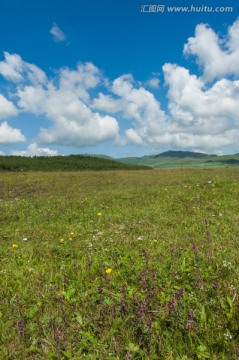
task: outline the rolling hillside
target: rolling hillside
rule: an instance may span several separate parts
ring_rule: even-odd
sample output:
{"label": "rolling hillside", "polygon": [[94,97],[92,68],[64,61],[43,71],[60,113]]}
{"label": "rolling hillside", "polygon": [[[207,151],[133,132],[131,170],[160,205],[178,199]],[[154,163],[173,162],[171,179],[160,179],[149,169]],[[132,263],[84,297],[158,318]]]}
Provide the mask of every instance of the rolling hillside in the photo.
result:
{"label": "rolling hillside", "polygon": [[234,166],[239,166],[239,154],[219,156],[215,155],[194,152],[184,151],[168,151],[163,153],[155,155],[140,157],[135,157],[121,158],[116,160],[126,164],[139,165],[144,165],[156,168],[212,168]]}

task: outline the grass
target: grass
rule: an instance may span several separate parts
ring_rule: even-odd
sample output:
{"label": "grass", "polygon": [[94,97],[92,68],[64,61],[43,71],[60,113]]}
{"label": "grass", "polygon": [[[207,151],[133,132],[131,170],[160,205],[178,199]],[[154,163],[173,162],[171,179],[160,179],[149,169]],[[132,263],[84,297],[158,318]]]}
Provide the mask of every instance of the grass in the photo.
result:
{"label": "grass", "polygon": [[0,173],[0,254],[1,259],[0,276],[0,359],[18,360],[23,359],[158,359],[175,360],[198,359],[239,359],[239,347],[238,246],[239,205],[238,168],[197,170],[113,171]]}

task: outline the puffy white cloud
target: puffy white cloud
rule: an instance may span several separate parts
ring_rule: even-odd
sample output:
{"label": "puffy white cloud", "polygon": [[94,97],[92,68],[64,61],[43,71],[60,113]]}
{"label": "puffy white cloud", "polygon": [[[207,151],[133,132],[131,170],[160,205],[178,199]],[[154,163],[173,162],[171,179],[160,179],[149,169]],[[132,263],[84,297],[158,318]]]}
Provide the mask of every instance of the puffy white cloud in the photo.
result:
{"label": "puffy white cloud", "polygon": [[102,111],[112,113],[116,113],[122,111],[122,110],[124,107],[124,101],[121,100],[123,99],[116,99],[111,95],[104,95],[103,93],[99,93],[99,97],[95,99],[94,99],[93,103],[92,108]]}
{"label": "puffy white cloud", "polygon": [[18,89],[16,95],[18,98],[18,105],[22,111],[23,111],[35,114],[35,115],[39,115],[43,113],[45,108],[47,99],[49,95],[49,90],[47,91],[41,86],[40,85],[36,86],[29,85]]}
{"label": "puffy white cloud", "polygon": [[102,80],[102,75],[99,69],[91,62],[84,63],[79,63],[76,70],[71,70],[68,68],[64,68],[60,70],[59,75],[59,88],[64,91],[69,91],[74,92],[74,94],[84,101],[88,102],[90,99],[88,92],[88,90],[96,88],[100,84]]}
{"label": "puffy white cloud", "polygon": [[15,82],[22,82],[27,80],[35,84],[39,83],[41,84],[45,83],[47,79],[45,73],[39,68],[36,65],[28,63],[22,60],[20,56],[16,54],[9,54],[8,52],[4,52],[4,61],[0,61],[0,74],[6,79]]}
{"label": "puffy white cloud", "polygon": [[223,79],[219,80],[210,87],[206,87],[203,81],[194,75],[190,75],[188,70],[173,64],[165,64],[163,68],[165,75],[165,82],[168,86],[169,109],[171,117],[166,130],[167,132],[162,140],[174,144],[178,147],[187,148],[197,147],[202,149],[206,149],[238,144],[239,140],[238,136],[239,132],[238,128],[239,124],[238,110],[239,94],[239,81]]}
{"label": "puffy white cloud", "polygon": [[0,94],[0,119],[3,119],[12,116],[16,116],[18,113],[18,111],[12,102],[8,101],[4,96]]}
{"label": "puffy white cloud", "polygon": [[101,72],[92,63],[78,64],[77,70],[61,69],[59,73],[59,79],[54,86],[50,81],[45,87],[39,85],[35,86],[32,85],[19,88],[17,94],[19,100],[17,105],[24,111],[32,112],[37,115],[42,114],[52,121],[53,125],[49,128],[40,130],[38,141],[47,144],[58,144],[72,146],[82,146],[93,145],[106,140],[114,140],[117,136],[119,130],[118,123],[115,118],[107,115],[103,116],[98,113],[91,110],[88,103],[90,100],[89,90],[94,88],[101,82]]}
{"label": "puffy white cloud", "polygon": [[[19,111],[32,113],[36,115],[43,115],[49,122],[49,128],[41,128],[36,141],[43,144],[54,144],[78,147],[92,145],[109,140],[118,145],[124,145],[128,142],[140,146],[148,146],[151,150],[159,147],[196,149],[202,151],[224,148],[239,144],[239,118],[238,113],[239,91],[239,51],[239,19],[228,30],[227,38],[221,39],[208,25],[199,24],[196,28],[194,37],[189,38],[184,47],[184,55],[194,55],[203,72],[201,77],[191,74],[188,69],[174,64],[166,63],[163,68],[168,101],[165,112],[156,97],[148,88],[157,89],[159,85],[158,73],[152,73],[152,77],[145,83],[136,82],[131,74],[125,74],[110,82],[95,65],[90,62],[86,63],[79,63],[75,69],[63,68],[58,71],[53,79],[49,80],[43,71],[36,66],[23,61],[19,55],[5,53],[5,60],[0,63],[0,72],[5,78],[16,83],[16,92],[12,98],[17,100]],[[12,102],[0,96],[0,119],[11,115],[18,111]],[[35,144],[32,149],[36,151],[38,148]],[[118,129],[122,119],[122,128]]]}
{"label": "puffy white cloud", "polygon": [[0,74],[8,80],[15,81],[19,81],[23,80],[23,78],[21,74],[23,71],[23,65],[21,57],[17,54],[11,55],[7,52],[4,52],[4,54],[5,60],[0,62]]}
{"label": "puffy white cloud", "polygon": [[143,140],[137,131],[131,128],[132,129],[127,129],[125,132],[126,136],[128,139],[130,143],[137,145],[141,145],[143,144]]}
{"label": "puffy white cloud", "polygon": [[239,20],[238,18],[228,30],[228,35],[226,39],[221,39],[208,25],[202,24],[197,25],[194,37],[190,37],[184,47],[184,54],[196,56],[197,61],[203,68],[203,76],[206,81],[229,75],[239,75]]}
{"label": "puffy white cloud", "polygon": [[66,40],[66,35],[64,33],[59,27],[56,23],[53,23],[53,24],[50,30],[51,35],[53,35],[53,38],[55,42],[62,42]]}
{"label": "puffy white cloud", "polygon": [[17,150],[13,150],[11,153],[11,155],[24,156],[30,156],[28,157],[37,156],[54,156],[59,155],[57,150],[53,150],[48,148],[37,147],[39,146],[35,143],[31,143],[27,148],[27,150],[21,150],[23,151]]}
{"label": "puffy white cloud", "polygon": [[160,80],[156,77],[153,77],[147,81],[146,85],[151,88],[154,89],[158,89],[160,84]]}
{"label": "puffy white cloud", "polygon": [[133,76],[130,74],[126,74],[114,80],[112,86],[111,90],[114,96],[100,94],[98,98],[94,100],[93,107],[99,110],[115,113],[120,112],[125,119],[130,120],[130,125],[134,124],[134,128],[130,128],[126,130],[125,134],[129,141],[135,144],[146,144],[152,141],[152,139],[156,133],[160,133],[162,130],[164,121],[166,120],[166,116],[160,107],[160,103],[155,98],[153,94],[141,86],[140,88],[135,87]]}
{"label": "puffy white cloud", "polygon": [[73,146],[82,147],[91,145],[95,145],[98,143],[109,140],[114,140],[119,130],[118,123],[113,117],[107,116],[102,117],[97,113],[93,113],[87,108],[85,113],[82,117],[77,120],[70,120],[63,117],[54,123],[53,127],[46,129],[42,129],[38,138],[41,143],[50,144],[59,144],[69,146]]}
{"label": "puffy white cloud", "polygon": [[19,129],[15,129],[8,125],[7,122],[3,122],[0,126],[0,144],[5,145],[9,145],[18,142],[23,142],[25,141],[25,137],[24,137]]}

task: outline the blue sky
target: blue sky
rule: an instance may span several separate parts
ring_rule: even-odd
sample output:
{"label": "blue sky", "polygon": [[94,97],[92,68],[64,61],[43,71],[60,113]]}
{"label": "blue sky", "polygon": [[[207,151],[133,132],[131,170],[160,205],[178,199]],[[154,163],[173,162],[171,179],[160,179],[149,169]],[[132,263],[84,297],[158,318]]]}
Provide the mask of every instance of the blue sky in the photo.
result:
{"label": "blue sky", "polygon": [[[170,149],[188,150],[215,153],[239,153],[239,3],[235,0],[212,1],[170,0],[165,1],[109,0],[27,1],[8,0],[1,3],[0,20],[0,154],[45,155],[87,153],[106,154],[114,157],[135,156],[158,153]],[[188,7],[188,12],[178,9],[171,7]],[[159,5],[165,5],[162,11]]]}

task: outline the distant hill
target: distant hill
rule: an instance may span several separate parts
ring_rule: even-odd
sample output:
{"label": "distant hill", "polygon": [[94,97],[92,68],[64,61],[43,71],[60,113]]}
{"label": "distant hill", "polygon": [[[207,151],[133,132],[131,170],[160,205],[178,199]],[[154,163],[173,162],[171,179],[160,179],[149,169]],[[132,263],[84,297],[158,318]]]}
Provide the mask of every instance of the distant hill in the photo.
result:
{"label": "distant hill", "polygon": [[149,169],[151,168],[143,165],[139,166],[123,163],[122,163],[112,159],[107,159],[100,157],[95,156],[77,155],[71,155],[67,156],[51,156],[46,157],[42,156],[36,157],[8,156],[0,156],[0,171],[71,171],[94,170],[130,170]]}
{"label": "distant hill", "polygon": [[102,158],[107,159],[114,160],[114,158],[110,156],[102,154],[83,154],[83,156],[90,157]]}
{"label": "distant hill", "polygon": [[182,151],[176,151],[170,150],[159,154],[140,157],[135,157],[121,158],[116,160],[124,163],[136,165],[143,165],[150,166],[154,168],[171,168],[169,169],[178,168],[214,168],[218,167],[239,166],[239,154],[219,156],[215,155],[202,153],[198,152]]}
{"label": "distant hill", "polygon": [[194,158],[204,158],[209,157],[216,156],[218,155],[211,155],[203,153],[198,152],[182,151],[176,151],[170,150],[166,152],[164,152],[156,155],[150,156],[154,158],[163,157],[168,157],[185,158],[189,157]]}
{"label": "distant hill", "polygon": [[131,157],[115,159],[104,155],[90,155],[86,154],[82,155],[75,155],[46,157],[42,156],[36,157],[6,156],[0,156],[0,171],[71,171],[94,170],[134,170],[158,168],[165,169],[190,168],[213,168],[224,167],[239,166],[239,154],[218,156],[198,152],[182,151],[176,151],[171,150],[155,155],[151,155],[140,157]]}

